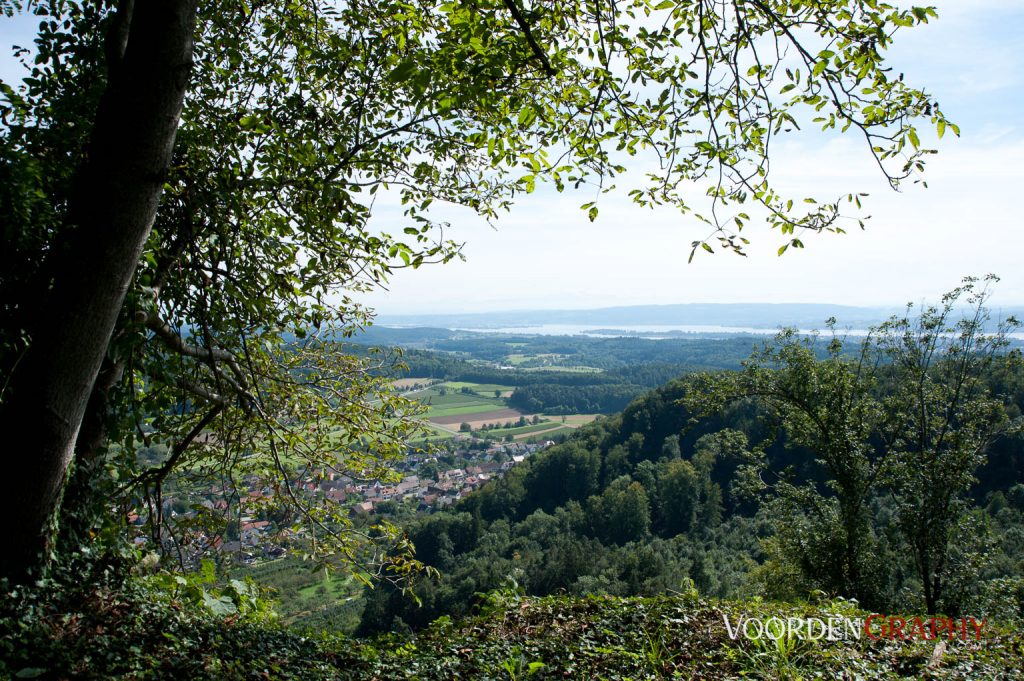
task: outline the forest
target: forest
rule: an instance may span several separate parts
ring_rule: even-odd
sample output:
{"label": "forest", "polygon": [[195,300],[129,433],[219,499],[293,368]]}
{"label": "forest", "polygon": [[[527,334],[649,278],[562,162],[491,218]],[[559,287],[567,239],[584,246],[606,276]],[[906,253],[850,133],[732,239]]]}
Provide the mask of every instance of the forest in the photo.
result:
{"label": "forest", "polygon": [[[594,423],[445,511],[413,523],[407,528],[423,563],[438,568],[439,578],[424,581],[414,603],[394,589],[368,590],[363,631],[424,626],[441,615],[463,615],[473,608],[479,593],[502,588],[510,578],[526,595],[543,596],[560,593],[647,596],[690,588],[715,597],[793,601],[817,592],[848,597],[877,612],[980,612],[1015,622],[1024,616],[1024,583],[1021,579],[1024,520],[1024,435],[1021,431],[1024,379],[1019,354],[983,337],[970,319],[952,324],[949,307],[922,311],[919,319],[895,319],[872,340],[857,342],[784,333],[767,342],[736,371],[690,374],[635,399],[620,415]],[[920,471],[922,454],[934,458],[934,469]],[[927,422],[916,420],[918,411],[934,412]],[[942,523],[921,504],[935,507]]]}
{"label": "forest", "polygon": [[697,335],[684,339],[644,339],[633,337],[594,338],[583,336],[550,336],[460,332],[438,329],[372,327],[349,341],[357,343],[352,352],[365,353],[365,347],[402,347],[401,361],[387,373],[396,377],[417,377],[507,385],[516,387],[507,404],[524,412],[557,414],[618,413],[633,399],[647,389],[659,386],[684,373],[712,369],[736,369],[757,342],[757,336],[742,334]]}

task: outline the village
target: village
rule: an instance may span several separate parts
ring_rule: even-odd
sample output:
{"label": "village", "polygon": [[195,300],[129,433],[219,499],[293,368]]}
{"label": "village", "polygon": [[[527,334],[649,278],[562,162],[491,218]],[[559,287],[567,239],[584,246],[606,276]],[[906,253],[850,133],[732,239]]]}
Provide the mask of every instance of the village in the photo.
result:
{"label": "village", "polygon": [[548,441],[543,443],[503,443],[490,445],[482,454],[466,450],[457,451],[456,456],[475,463],[445,470],[438,470],[435,478],[418,474],[424,466],[439,463],[436,455],[410,454],[402,468],[407,474],[395,485],[386,485],[377,480],[372,483],[356,484],[351,478],[340,476],[319,486],[327,497],[341,503],[354,498],[358,499],[349,512],[353,515],[374,514],[383,502],[418,500],[417,511],[428,512],[450,506],[466,495],[523,461],[529,456],[555,443]]}
{"label": "village", "polygon": [[[397,512],[427,514],[454,505],[462,498],[555,442],[549,441],[527,443],[515,442],[451,441],[451,450],[424,450],[411,447],[406,457],[396,468],[401,478],[398,482],[361,481],[340,473],[308,474],[296,484],[308,495],[319,495],[348,509],[348,514],[356,524],[370,524],[374,516],[391,517]],[[146,512],[131,512],[128,519],[138,530],[135,544],[142,545],[157,541],[179,554],[183,563],[193,564],[211,556],[247,565],[285,556],[293,545],[302,540],[302,532],[278,525],[266,502],[273,498],[273,489],[252,483],[233,507],[228,500],[232,495],[226,489],[215,487],[205,489],[202,500],[190,507],[183,494],[169,494],[161,499],[159,511],[179,532],[167,532],[155,538],[149,532]],[[213,537],[205,530],[187,531],[198,516],[205,514],[231,517],[223,534]]]}

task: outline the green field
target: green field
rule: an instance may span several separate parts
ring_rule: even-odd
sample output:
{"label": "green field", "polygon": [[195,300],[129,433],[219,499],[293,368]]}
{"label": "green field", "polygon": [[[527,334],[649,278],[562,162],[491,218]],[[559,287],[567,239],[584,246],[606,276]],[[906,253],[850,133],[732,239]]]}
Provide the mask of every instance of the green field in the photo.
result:
{"label": "green field", "polygon": [[326,622],[343,631],[352,631],[358,623],[362,607],[363,587],[358,581],[342,572],[329,573],[295,557],[286,557],[246,567],[240,566],[232,570],[232,577],[248,576],[262,586],[272,589],[277,610],[286,624],[317,625]]}
{"label": "green field", "polygon": [[482,384],[459,381],[444,382],[442,386],[452,390],[459,391],[464,388],[470,388],[478,395],[485,397],[493,397],[496,390],[503,393],[515,390],[514,386],[510,386],[494,384]]}
{"label": "green field", "polygon": [[570,434],[576,430],[575,428],[567,426],[561,426],[553,430],[526,437],[517,441],[526,443],[541,442],[552,438],[555,436]]}
{"label": "green field", "polygon": [[[494,390],[506,387],[459,382],[446,389],[444,386],[436,386],[429,389],[410,394],[410,396],[428,407],[426,418],[469,415],[507,408],[506,402],[502,399],[493,397]],[[473,394],[461,393],[463,387],[468,387],[474,389]],[[446,394],[440,394],[443,389]]]}
{"label": "green field", "polygon": [[416,447],[420,447],[439,442],[453,439],[457,435],[452,431],[446,430],[428,422],[427,426],[428,432],[422,436],[409,440],[408,444]]}
{"label": "green field", "polygon": [[474,431],[474,434],[481,437],[502,438],[509,434],[514,436],[541,431],[558,427],[560,424],[553,421],[546,421],[537,424],[508,428],[497,428],[490,430],[482,430]]}
{"label": "green field", "polygon": [[504,408],[503,406],[485,405],[467,405],[463,406],[456,406],[436,409],[432,408],[428,411],[428,418],[451,416],[470,416],[474,414],[483,414],[497,409]]}
{"label": "green field", "polygon": [[578,373],[600,373],[604,370],[595,367],[579,366],[564,366],[546,365],[548,366],[522,368],[522,371],[529,372],[555,372]]}
{"label": "green field", "polygon": [[540,414],[541,418],[565,424],[566,425],[578,427],[592,422],[603,415],[600,414],[574,414],[566,415]]}
{"label": "green field", "polygon": [[511,354],[505,357],[504,362],[510,365],[517,366],[533,359],[537,356],[534,355],[520,354]]}
{"label": "green field", "polygon": [[507,364],[528,372],[546,371],[552,372],[587,373],[600,373],[603,369],[577,364],[572,364],[574,356],[549,353],[530,354],[520,353],[514,353],[506,356],[503,361]]}

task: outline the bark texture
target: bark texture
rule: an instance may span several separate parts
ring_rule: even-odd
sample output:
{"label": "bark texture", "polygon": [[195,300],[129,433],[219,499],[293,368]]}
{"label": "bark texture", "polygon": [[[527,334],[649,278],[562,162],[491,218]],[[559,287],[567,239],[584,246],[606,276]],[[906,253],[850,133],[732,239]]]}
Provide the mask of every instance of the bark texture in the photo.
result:
{"label": "bark texture", "polygon": [[53,261],[53,286],[43,299],[32,302],[41,312],[29,325],[30,345],[11,376],[0,412],[0,430],[5,436],[4,474],[0,479],[0,517],[6,522],[5,550],[0,553],[0,575],[22,581],[44,564],[53,534],[53,527],[84,414],[144,244],[152,227],[170,160],[191,67],[197,0],[147,0],[143,2],[122,2],[118,11],[127,31],[120,60],[111,64],[109,81],[96,113],[86,165],[81,167],[68,213],[68,247]]}

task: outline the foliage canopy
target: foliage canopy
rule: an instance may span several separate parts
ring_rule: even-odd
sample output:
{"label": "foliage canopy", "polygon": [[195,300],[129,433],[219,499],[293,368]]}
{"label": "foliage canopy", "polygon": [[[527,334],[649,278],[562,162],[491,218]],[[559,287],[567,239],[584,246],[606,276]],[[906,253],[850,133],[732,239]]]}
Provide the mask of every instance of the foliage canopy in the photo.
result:
{"label": "foliage canopy", "polygon": [[[109,343],[77,447],[65,527],[88,501],[150,502],[153,535],[162,545],[160,489],[171,471],[231,496],[243,488],[267,489],[264,505],[280,506],[312,548],[321,542],[356,563],[366,562],[349,522],[329,502],[300,490],[299,479],[336,470],[361,478],[381,477],[415,425],[409,404],[389,393],[373,363],[352,357],[337,341],[369,321],[351,294],[384,283],[394,270],[458,257],[459,248],[431,216],[431,203],[451,202],[493,219],[541,181],[605,192],[631,166],[642,171],[629,190],[638,205],[671,205],[708,223],[713,233],[692,246],[713,251],[709,241],[742,253],[744,225],[762,216],[799,248],[801,231],[841,230],[840,201],[782,196],[770,183],[769,148],[773,140],[806,124],[858,133],[892,185],[921,172],[926,154],[915,124],[956,131],[929,95],[890,73],[883,58],[895,32],[935,18],[933,8],[902,8],[874,0],[631,0],[620,3],[490,0],[480,2],[271,0],[203,4],[196,25],[191,75],[163,196],[140,260]],[[0,270],[0,368],[9,377],[34,343],[40,307],[79,228],[69,210],[88,157],[100,99],[135,28],[131,2],[52,0],[1,5],[5,14],[27,9],[41,19],[34,51],[21,51],[30,75],[19,85],[3,84],[0,105],[0,210],[6,234]],[[165,444],[170,454],[157,468],[141,469],[132,454],[140,442]],[[386,226],[370,221],[380,195],[404,205],[405,220]],[[210,541],[210,530],[200,530],[188,552]],[[385,543],[402,541],[394,528],[380,527]],[[599,213],[596,198],[583,204],[592,219]],[[18,400],[17,390],[5,388],[0,400]]]}

